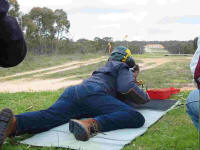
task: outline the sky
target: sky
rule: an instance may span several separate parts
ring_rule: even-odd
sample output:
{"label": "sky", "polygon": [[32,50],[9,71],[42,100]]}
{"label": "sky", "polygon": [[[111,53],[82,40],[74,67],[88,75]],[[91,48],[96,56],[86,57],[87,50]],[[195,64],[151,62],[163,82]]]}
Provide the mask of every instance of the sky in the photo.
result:
{"label": "sky", "polygon": [[138,41],[142,40],[151,41],[157,40],[161,41],[168,40],[193,40],[195,37],[200,35],[200,0],[17,0],[20,6],[20,10],[25,14],[29,12],[33,7],[47,7],[53,9],[62,9],[67,12],[68,18],[71,25],[70,30],[69,37],[75,40],[81,39],[83,38],[92,40],[96,37],[113,37],[114,41],[119,40],[125,40],[129,41],[138,40]]}

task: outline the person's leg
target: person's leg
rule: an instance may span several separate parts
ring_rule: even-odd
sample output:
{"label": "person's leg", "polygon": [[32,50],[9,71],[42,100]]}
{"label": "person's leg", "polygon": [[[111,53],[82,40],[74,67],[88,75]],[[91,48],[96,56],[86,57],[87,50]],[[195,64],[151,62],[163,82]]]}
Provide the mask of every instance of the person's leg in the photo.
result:
{"label": "person's leg", "polygon": [[190,93],[187,99],[186,104],[186,111],[191,118],[193,122],[197,129],[198,131],[199,129],[199,90],[195,90],[191,92]]}
{"label": "person's leg", "polygon": [[[141,114],[129,106],[117,99],[105,93],[98,93],[98,92],[94,94],[84,98],[84,99],[80,101],[81,106],[83,107],[85,111],[84,114],[88,114],[87,118],[88,117],[93,119],[84,120],[80,120],[72,119],[71,118],[69,126],[70,132],[72,132],[73,133],[77,140],[87,141],[92,135],[97,130],[101,132],[109,131],[118,129],[129,128],[137,128],[143,126],[145,120],[142,114]],[[96,86],[95,84],[94,88],[98,88],[97,84]]]}
{"label": "person's leg", "polygon": [[81,112],[77,103],[76,102],[76,97],[74,93],[75,91],[75,87],[70,87],[65,90],[65,91],[60,97],[56,103],[54,104],[49,108],[45,110],[23,113],[15,116],[17,121],[17,124],[16,135],[19,135],[27,133],[37,133],[41,132],[46,131],[52,128],[63,124],[68,122],[70,118],[78,118],[81,113]]}
{"label": "person's leg", "polygon": [[91,117],[95,117],[93,118],[98,122],[100,129],[100,131],[104,132],[118,129],[129,128],[137,128],[143,126],[145,120],[142,114],[135,110],[133,108],[117,99],[109,95],[104,95],[98,96],[92,96],[88,98],[84,101],[84,106],[89,110],[90,110]]}

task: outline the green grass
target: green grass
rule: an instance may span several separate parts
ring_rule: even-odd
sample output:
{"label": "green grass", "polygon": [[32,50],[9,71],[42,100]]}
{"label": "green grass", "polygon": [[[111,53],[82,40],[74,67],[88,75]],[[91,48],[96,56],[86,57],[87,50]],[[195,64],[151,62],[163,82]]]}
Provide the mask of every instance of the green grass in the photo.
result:
{"label": "green grass", "polygon": [[[185,112],[185,106],[181,106],[171,111],[149,129],[144,135],[139,137],[123,148],[123,150],[197,150],[199,145],[198,140],[198,133],[193,124],[191,120]],[[166,58],[173,58],[175,62],[164,64],[158,67],[151,69],[142,71],[139,76],[149,88],[170,87],[172,86],[177,87],[181,87],[186,84],[192,83],[192,76],[189,67],[189,60],[182,56],[178,57],[179,61],[175,56],[169,56]],[[0,109],[7,107],[11,108],[17,114],[29,111],[35,111],[48,108],[50,106],[56,101],[64,89],[59,89],[61,90],[50,92],[49,91],[43,92],[35,92],[31,93],[27,92],[11,93],[0,93]],[[10,69],[1,69],[0,76],[4,76],[21,72],[54,66],[69,62],[72,60],[87,60],[92,58],[96,58],[100,55],[87,54],[89,55],[65,56],[50,56],[32,57],[28,62],[24,62],[18,66]],[[72,76],[76,75],[76,77],[71,79],[83,79],[90,76],[89,73],[90,73],[99,67],[104,65],[106,61],[62,72],[44,76],[46,78],[55,78]],[[12,142],[11,140],[7,140],[3,146],[3,150],[63,150],[65,149],[49,148],[42,148],[30,147],[26,145],[18,144],[18,142],[31,136],[29,135],[26,135],[15,138],[15,144],[11,144]],[[142,55],[133,55],[135,58],[137,63],[141,63],[143,58],[163,58],[163,54],[146,54]],[[181,103],[185,104],[185,100],[190,92],[183,92],[178,95],[173,96],[172,99],[181,100]],[[28,78],[35,74],[22,76],[20,78]],[[20,77],[12,78],[13,80]]]}
{"label": "green grass", "polygon": [[145,64],[148,65],[148,66],[156,64],[155,62],[152,62]]}
{"label": "green grass", "polygon": [[[198,150],[198,133],[191,120],[185,112],[185,106],[182,106],[172,110],[159,121],[157,123],[150,127],[148,131],[144,135],[139,137],[134,140],[129,144],[122,149],[125,150]],[[0,109],[7,107],[11,108],[16,114],[17,114],[29,111],[35,111],[48,108],[50,106],[57,100],[60,95],[65,89],[61,89],[53,92],[40,92],[28,93],[24,92],[16,93],[10,94],[12,93],[0,93]],[[24,135],[18,137],[14,139],[14,145],[12,140],[7,139],[3,146],[3,150],[45,150],[65,150],[61,148],[59,149],[53,148],[42,148],[30,147],[26,145],[19,144],[18,142],[31,136],[29,135]],[[185,100],[190,92],[183,92],[178,95],[173,96],[172,99],[176,99],[181,101],[181,103],[185,104]],[[28,110],[28,108],[32,108]]]}
{"label": "green grass", "polygon": [[187,84],[192,83],[192,75],[190,71],[189,65],[189,60],[184,60],[180,61],[177,61],[166,63],[162,65],[152,69],[141,71],[139,75],[139,79],[142,79],[146,85],[150,88],[164,88],[173,86],[176,87],[183,87],[183,85]]}
{"label": "green grass", "polygon": [[[142,54],[133,54],[132,56],[135,58],[161,58],[167,53],[146,53]],[[170,57],[171,57],[171,56],[170,55]]]}
{"label": "green grass", "polygon": [[[78,68],[60,72],[42,76],[38,78],[46,79],[49,78],[55,78],[66,77],[74,75],[78,77],[72,78],[70,79],[81,79],[88,78],[92,72],[102,66],[106,63],[106,61],[102,61],[102,62],[89,65],[85,66],[78,67]],[[53,64],[50,64],[47,66],[45,67],[50,67],[61,64],[68,62],[64,59],[62,60],[62,57],[67,57],[66,56],[56,56],[57,58],[54,56],[49,56],[47,60],[43,59],[45,57],[46,59],[46,56],[41,56],[40,58],[36,58],[30,63],[34,65],[37,61],[36,60],[43,62],[43,61],[48,62],[48,61],[51,63],[55,59],[58,61]],[[12,77],[13,76],[3,79],[0,80],[2,81],[6,81],[20,79],[27,79],[31,78],[35,75],[38,75],[38,72],[34,73],[30,73],[25,75],[16,76]],[[5,72],[0,72],[5,74],[1,76],[3,76],[17,73],[18,69],[20,70],[23,66],[24,67],[23,72],[28,71],[28,64],[20,66],[16,66],[19,68],[14,68],[9,71],[9,69],[4,69]],[[60,69],[64,69],[66,67],[60,67],[58,68],[44,71],[40,71],[39,74],[46,73],[50,71],[55,71]],[[89,58],[90,54],[87,55],[84,55],[82,59],[80,60],[90,59],[93,57]],[[43,63],[39,63],[42,65],[40,66],[35,66],[31,71],[41,68]],[[143,61],[139,59],[135,59],[136,63],[142,63]],[[6,70],[8,71],[9,72],[6,72]],[[45,63],[44,64],[45,66]]]}
{"label": "green grass", "polygon": [[[197,130],[189,117],[185,112],[185,106],[186,105],[177,107],[169,112],[159,121],[154,125],[142,136],[138,138],[130,144],[123,149],[124,150],[197,150],[199,149],[198,134]],[[171,99],[175,99],[180,100],[181,104],[185,104],[185,100],[190,92],[183,92],[178,95],[173,96]]]}
{"label": "green grass", "polygon": [[[183,57],[179,57],[179,59],[174,58],[174,62],[166,63],[162,65],[155,68],[142,71],[139,76],[138,80],[143,80],[145,84],[148,88],[162,88],[174,86],[174,87],[179,88],[185,86],[192,83],[192,76],[190,72],[189,65],[188,65],[190,61],[189,59],[184,59],[185,57],[181,56]],[[66,77],[75,76],[71,78],[69,78],[74,80],[77,79],[84,79],[89,77],[92,72],[102,66],[106,63],[106,61],[102,61],[102,62],[80,67],[78,68],[64,71],[51,74],[47,74],[37,78],[46,79],[48,79]],[[33,77],[33,75],[37,75],[39,73],[33,73],[31,74],[24,75],[13,77],[11,77],[4,80],[8,80],[21,79],[27,78],[28,79]],[[136,63],[142,62],[141,58],[136,57]],[[90,54],[83,56],[83,58],[88,58]],[[55,59],[53,56],[48,58],[51,60]],[[48,72],[49,71],[41,71],[40,74]],[[149,63],[146,65],[152,65],[155,63]],[[59,62],[61,63],[62,62],[63,64],[63,60]],[[58,69],[52,69],[55,71]],[[149,54],[148,57],[149,59]],[[63,68],[58,68],[61,69]]]}
{"label": "green grass", "polygon": [[[168,56],[164,56],[167,54],[165,53],[145,53],[143,54],[133,54],[132,56],[137,59],[138,58],[172,58],[177,59],[177,56],[172,55]],[[178,56],[178,58],[180,58],[184,59],[192,56],[190,55],[188,56]]]}
{"label": "green grass", "polygon": [[106,63],[106,61],[102,61],[102,62],[97,63],[85,66],[79,67],[81,68],[73,69],[69,70],[60,72],[47,75],[41,77],[43,78],[43,79],[54,78],[69,77],[67,76],[77,75],[88,74],[95,70],[96,70],[100,67],[105,65]]}
{"label": "green grass", "polygon": [[[32,71],[37,69],[46,68],[59,65],[76,60],[87,60],[93,58],[97,58],[103,55],[101,53],[97,53],[93,54],[89,53],[90,54],[83,54],[85,55],[79,54],[60,55],[49,55],[31,56],[27,56],[23,62],[16,66],[11,68],[1,68],[0,73],[0,77],[2,77],[28,71]],[[142,58],[161,58],[165,55],[163,54],[151,54],[145,53],[147,54],[133,54],[134,60],[135,58],[136,63],[143,63]],[[172,58],[176,59],[176,57],[174,56],[169,56],[166,58]],[[10,78],[11,81],[11,79],[15,79],[22,78],[20,77],[13,77],[15,78]],[[181,57],[180,55],[180,58],[184,58],[186,57]],[[27,77],[26,74],[25,77]],[[27,75],[30,76],[32,76],[31,75]],[[33,75],[35,74],[31,74]],[[23,75],[22,77],[23,78]]]}
{"label": "green grass", "polygon": [[[101,62],[85,66],[84,66],[74,69],[63,71],[51,74],[42,76],[42,79],[55,78],[67,77],[75,75],[76,77],[74,78],[70,78],[73,79],[84,79],[89,77],[93,71],[98,69],[98,68],[103,66],[105,65],[107,61],[101,61]],[[136,60],[136,63],[143,62],[140,60]]]}
{"label": "green grass", "polygon": [[86,60],[94,58],[97,58],[103,55],[98,53],[94,54],[89,54],[91,53],[83,55],[82,54],[78,54],[60,55],[49,55],[31,56],[27,56],[23,62],[16,66],[11,68],[1,68],[0,73],[0,77],[2,77],[19,73],[27,71],[32,71],[38,69],[50,67],[63,64],[69,62],[76,60]]}

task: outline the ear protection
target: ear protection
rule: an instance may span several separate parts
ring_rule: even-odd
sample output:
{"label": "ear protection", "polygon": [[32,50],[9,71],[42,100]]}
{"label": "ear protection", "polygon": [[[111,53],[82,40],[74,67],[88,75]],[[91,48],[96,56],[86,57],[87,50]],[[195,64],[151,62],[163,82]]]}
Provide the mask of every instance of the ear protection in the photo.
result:
{"label": "ear protection", "polygon": [[[112,60],[116,60],[121,61],[125,63],[131,68],[135,66],[136,65],[134,60],[131,56],[131,51],[128,49],[124,47],[119,47],[115,49],[111,54],[111,56]],[[119,50],[119,48],[125,48],[125,50]],[[115,57],[114,54],[115,55],[117,55],[116,59]]]}

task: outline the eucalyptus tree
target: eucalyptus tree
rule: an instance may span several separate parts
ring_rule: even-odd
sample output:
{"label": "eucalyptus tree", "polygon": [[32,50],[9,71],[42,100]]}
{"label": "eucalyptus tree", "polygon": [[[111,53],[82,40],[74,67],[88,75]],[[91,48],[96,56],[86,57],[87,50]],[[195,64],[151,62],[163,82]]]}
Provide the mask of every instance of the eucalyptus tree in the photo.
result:
{"label": "eucalyptus tree", "polygon": [[68,19],[67,14],[64,10],[60,9],[56,9],[54,13],[55,17],[55,28],[56,32],[57,40],[62,39],[68,34],[70,26],[70,21]]}
{"label": "eucalyptus tree", "polygon": [[20,7],[17,1],[18,0],[8,0],[8,1],[10,4],[10,8],[8,14],[13,17],[18,18],[19,16],[19,11]]}

